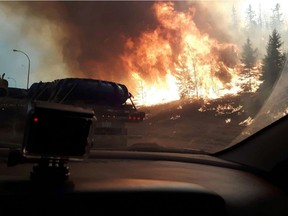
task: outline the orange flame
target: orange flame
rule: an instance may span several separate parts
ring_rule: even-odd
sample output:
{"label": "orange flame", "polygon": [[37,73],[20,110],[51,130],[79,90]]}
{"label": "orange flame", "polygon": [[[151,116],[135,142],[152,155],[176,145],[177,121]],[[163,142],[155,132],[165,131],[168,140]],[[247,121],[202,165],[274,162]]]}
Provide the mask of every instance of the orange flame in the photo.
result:
{"label": "orange flame", "polygon": [[243,90],[242,86],[244,78],[241,78],[241,74],[237,65],[238,57],[238,49],[236,45],[227,43],[221,43],[211,37],[207,34],[200,32],[193,20],[195,9],[191,8],[186,12],[175,11],[173,3],[158,2],[154,4],[153,9],[160,26],[153,30],[148,30],[141,34],[139,38],[128,38],[125,45],[125,52],[122,57],[125,64],[132,77],[132,79],[137,87],[136,99],[137,105],[150,105],[168,102],[182,98],[196,98],[213,99],[222,97],[228,94],[237,94]]}

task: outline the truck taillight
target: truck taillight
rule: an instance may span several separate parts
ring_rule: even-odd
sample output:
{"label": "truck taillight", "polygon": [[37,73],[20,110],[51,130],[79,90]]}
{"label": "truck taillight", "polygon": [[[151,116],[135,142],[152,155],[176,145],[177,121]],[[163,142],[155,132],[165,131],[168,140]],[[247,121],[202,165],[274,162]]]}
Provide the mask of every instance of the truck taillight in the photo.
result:
{"label": "truck taillight", "polygon": [[137,116],[128,116],[128,120],[131,121],[139,121],[143,120],[143,117],[139,116],[135,115]]}

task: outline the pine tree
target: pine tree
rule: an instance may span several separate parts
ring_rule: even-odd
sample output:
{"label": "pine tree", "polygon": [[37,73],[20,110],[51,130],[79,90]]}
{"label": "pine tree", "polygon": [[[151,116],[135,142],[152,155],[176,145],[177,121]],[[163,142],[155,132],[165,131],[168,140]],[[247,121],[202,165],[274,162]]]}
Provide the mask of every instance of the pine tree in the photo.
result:
{"label": "pine tree", "polygon": [[255,66],[257,58],[257,49],[253,49],[251,42],[249,38],[247,38],[246,42],[243,47],[242,57],[241,61],[245,66],[245,68],[251,69]]}
{"label": "pine tree", "polygon": [[278,29],[276,30],[280,31],[282,26],[283,26],[283,21],[282,17],[283,15],[280,11],[280,4],[278,3],[274,6],[276,7],[272,10],[271,25],[272,29]]}
{"label": "pine tree", "polygon": [[283,43],[282,43],[280,35],[276,29],[275,28],[270,36],[269,34],[269,39],[267,44],[266,47],[266,55],[265,55],[263,60],[262,61],[262,78],[264,82],[261,85],[259,89],[256,93],[254,102],[252,103],[251,103],[250,107],[256,111],[260,109],[263,105],[263,104],[270,95],[272,91],[271,91],[280,76],[283,67],[285,62],[285,54],[281,51]]}
{"label": "pine tree", "polygon": [[259,4],[259,8],[258,17],[258,26],[261,30],[263,27],[262,12],[261,6],[260,2]]}
{"label": "pine tree", "polygon": [[251,5],[252,4],[249,4],[246,14],[246,26],[248,33],[254,32],[256,27],[257,27],[256,16],[256,14]]}
{"label": "pine tree", "polygon": [[239,29],[239,20],[235,6],[236,5],[233,5],[232,10],[232,23],[231,27],[234,31],[238,31]]}
{"label": "pine tree", "polygon": [[244,67],[243,69],[244,75],[247,79],[248,77],[249,82],[244,84],[243,88],[247,91],[251,91],[252,90],[252,86],[251,79],[250,79],[253,75],[253,68],[255,67],[257,59],[257,49],[253,49],[251,42],[249,38],[247,38],[247,40],[245,44],[243,46],[242,56],[241,61]]}
{"label": "pine tree", "polygon": [[281,41],[281,37],[277,30],[275,28],[272,33],[273,34],[269,36],[269,40],[268,43],[266,47],[266,52],[267,52],[263,60],[263,75],[264,83],[266,83],[265,87],[273,87],[273,86],[278,79],[280,75],[282,69],[284,65],[285,59],[285,54],[282,53],[281,50],[283,42]]}

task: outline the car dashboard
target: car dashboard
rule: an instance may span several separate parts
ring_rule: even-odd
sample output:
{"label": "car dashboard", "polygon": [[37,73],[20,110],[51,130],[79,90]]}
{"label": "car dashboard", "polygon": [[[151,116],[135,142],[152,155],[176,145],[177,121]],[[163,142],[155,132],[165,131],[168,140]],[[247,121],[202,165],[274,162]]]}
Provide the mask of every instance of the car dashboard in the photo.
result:
{"label": "car dashboard", "polygon": [[32,164],[23,164],[13,167],[7,167],[3,151],[2,156],[0,186],[0,202],[2,215],[8,215],[16,213],[36,215],[67,214],[76,215],[89,213],[95,215],[99,213],[106,214],[145,215],[265,215],[288,215],[288,197],[286,192],[274,184],[261,174],[249,168],[210,156],[198,154],[169,153],[151,152],[106,151],[92,151],[88,160],[69,163],[70,173],[69,179],[63,182],[37,181],[30,180],[29,175],[32,169]]}

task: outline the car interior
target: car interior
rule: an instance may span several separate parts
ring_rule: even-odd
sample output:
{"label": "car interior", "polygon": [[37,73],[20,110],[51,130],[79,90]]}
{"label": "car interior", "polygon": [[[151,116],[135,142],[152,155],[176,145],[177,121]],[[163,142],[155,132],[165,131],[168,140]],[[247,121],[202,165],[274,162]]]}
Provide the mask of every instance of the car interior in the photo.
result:
{"label": "car interior", "polygon": [[[288,99],[287,28],[286,1],[262,1],[197,1],[98,1],[0,2],[0,24],[3,28],[3,38],[0,33],[0,72],[4,71],[0,78],[0,215],[141,215],[146,216],[155,215],[283,216],[288,215]],[[7,47],[10,54],[3,54]]]}

